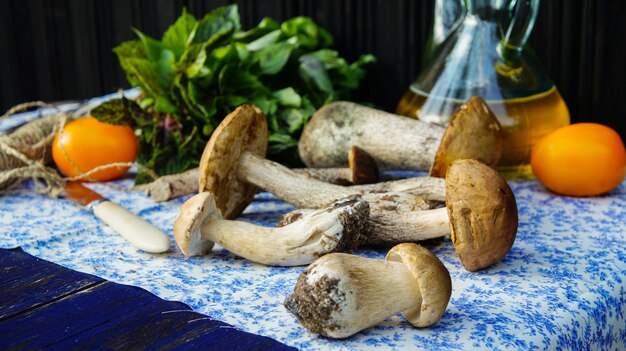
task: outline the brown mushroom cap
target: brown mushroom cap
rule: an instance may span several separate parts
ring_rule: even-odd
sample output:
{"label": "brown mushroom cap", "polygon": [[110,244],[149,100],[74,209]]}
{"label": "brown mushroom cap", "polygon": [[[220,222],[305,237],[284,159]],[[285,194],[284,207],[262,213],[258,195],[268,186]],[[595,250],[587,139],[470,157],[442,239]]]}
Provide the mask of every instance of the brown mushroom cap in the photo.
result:
{"label": "brown mushroom cap", "polygon": [[348,163],[352,173],[352,184],[356,185],[365,184],[369,184],[377,182],[379,177],[379,169],[376,160],[368,153],[364,150],[356,146],[351,146],[348,153]]}
{"label": "brown mushroom cap", "polygon": [[482,98],[473,95],[451,118],[449,125],[444,134],[429,174],[434,177],[445,177],[448,167],[455,159],[477,159],[493,167],[499,162],[503,151],[503,134],[501,126],[496,117]]}
{"label": "brown mushroom cap", "polygon": [[388,261],[402,262],[411,273],[418,283],[422,300],[421,305],[408,310],[404,311],[405,316],[410,323],[417,327],[427,327],[439,321],[443,315],[446,309],[451,296],[451,291],[452,287],[451,278],[448,271],[441,261],[427,249],[414,243],[403,243],[393,247],[387,254],[386,259]]}
{"label": "brown mushroom cap", "polygon": [[237,108],[224,119],[213,133],[203,152],[199,167],[199,192],[210,192],[214,194],[216,203],[225,218],[230,219],[240,214],[252,200],[257,190],[254,186],[238,180],[237,175],[238,163],[241,155],[246,151],[260,156],[264,158],[267,152],[268,132],[266,117],[257,106],[246,104]]}
{"label": "brown mushroom cap", "polygon": [[193,196],[182,205],[174,224],[174,237],[178,246],[186,256],[191,256],[202,255],[211,250],[214,244],[213,242],[202,238],[201,231],[202,223],[207,219],[221,219],[222,217],[219,210],[216,205],[214,195],[208,192],[203,192]]}
{"label": "brown mushroom cap", "polygon": [[451,239],[463,265],[468,271],[476,271],[487,267],[497,262],[510,251],[516,236],[518,221],[518,215],[515,197],[504,178],[494,169],[476,160],[458,160],[453,162],[448,171],[446,178],[446,203],[450,221]]}

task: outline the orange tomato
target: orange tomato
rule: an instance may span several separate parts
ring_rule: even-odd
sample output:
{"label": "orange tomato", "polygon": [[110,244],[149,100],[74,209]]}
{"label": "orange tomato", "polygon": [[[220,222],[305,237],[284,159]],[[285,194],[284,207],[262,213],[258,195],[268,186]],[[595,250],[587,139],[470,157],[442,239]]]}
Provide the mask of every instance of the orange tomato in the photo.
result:
{"label": "orange tomato", "polygon": [[625,178],[626,154],[624,145],[618,133],[606,126],[594,123],[579,123],[560,128],[545,136],[536,143],[531,153],[531,166],[536,177],[548,188],[557,193],[573,196],[593,196],[607,192],[618,186]]}
{"label": "orange tomato", "polygon": [[[138,151],[138,142],[132,129],[126,126],[117,126],[100,122],[92,117],[84,117],[65,124],[61,139],[58,132],[54,139],[52,149],[53,160],[61,171],[67,176],[72,177],[80,175],[79,171],[87,172],[99,166],[119,162],[133,162],[136,158]],[[101,170],[89,176],[93,179],[99,181],[106,181],[118,178],[126,173],[129,167],[114,167]],[[61,147],[65,148],[65,154]]]}

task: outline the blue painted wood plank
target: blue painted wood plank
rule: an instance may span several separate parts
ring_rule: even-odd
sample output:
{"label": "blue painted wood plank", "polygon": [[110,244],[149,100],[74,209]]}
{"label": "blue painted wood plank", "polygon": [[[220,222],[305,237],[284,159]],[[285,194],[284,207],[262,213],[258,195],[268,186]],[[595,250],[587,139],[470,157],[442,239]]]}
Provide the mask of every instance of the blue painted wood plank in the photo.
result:
{"label": "blue painted wood plank", "polygon": [[24,253],[20,250],[4,250],[0,256],[0,321],[11,317],[23,311],[37,307],[102,282],[103,279],[93,276],[66,269],[58,265],[38,259]]}
{"label": "blue painted wood plank", "polygon": [[[12,314],[0,321],[0,350],[18,349],[80,350],[105,349],[171,349],[192,350],[196,349],[241,350],[294,350],[272,339],[240,331],[229,325],[193,311],[185,304],[163,300],[140,288],[116,284],[82,273],[76,272],[36,258],[20,251],[10,250],[0,250],[0,271],[9,273],[0,277],[0,284],[4,284],[6,290],[0,290],[0,301],[10,295],[12,300],[20,303],[22,299],[32,303],[21,303],[18,309],[12,308]],[[10,289],[13,285],[7,282],[31,282],[30,287]],[[75,287],[71,281],[90,282],[91,286]],[[46,283],[57,293],[47,294],[45,289]],[[63,284],[69,286],[64,290]]]}

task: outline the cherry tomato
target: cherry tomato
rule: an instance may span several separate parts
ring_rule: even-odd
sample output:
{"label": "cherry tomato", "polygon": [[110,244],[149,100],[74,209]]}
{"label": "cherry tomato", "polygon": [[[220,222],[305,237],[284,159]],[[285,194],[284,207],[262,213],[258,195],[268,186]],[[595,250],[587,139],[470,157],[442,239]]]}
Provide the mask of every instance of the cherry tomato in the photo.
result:
{"label": "cherry tomato", "polygon": [[[63,130],[62,136],[59,140],[59,132],[54,139],[52,149],[53,160],[61,171],[67,176],[72,177],[77,176],[81,173],[73,166],[75,165],[83,173],[102,165],[119,162],[133,162],[136,158],[138,151],[138,142],[132,129],[126,126],[117,126],[100,122],[92,117],[83,117],[66,124]],[[106,181],[118,178],[126,173],[129,167],[114,167],[101,170],[89,176],[93,179],[99,181]],[[60,146],[64,146],[65,154]]]}
{"label": "cherry tomato", "polygon": [[557,193],[573,196],[593,196],[607,192],[619,185],[625,177],[626,153],[624,145],[618,133],[606,126],[594,123],[579,123],[560,128],[540,139],[534,146],[531,156],[531,166],[536,177],[548,188]]}

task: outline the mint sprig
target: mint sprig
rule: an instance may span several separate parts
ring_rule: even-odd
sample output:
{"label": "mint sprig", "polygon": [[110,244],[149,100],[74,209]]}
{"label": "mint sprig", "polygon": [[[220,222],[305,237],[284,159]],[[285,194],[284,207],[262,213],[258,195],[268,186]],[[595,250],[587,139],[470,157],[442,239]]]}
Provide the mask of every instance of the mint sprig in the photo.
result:
{"label": "mint sprig", "polygon": [[[180,172],[197,166],[204,146],[213,130],[228,113],[243,103],[252,103],[261,108],[267,117],[270,130],[270,157],[293,165],[298,162],[296,148],[298,139],[303,127],[316,109],[329,102],[341,99],[349,99],[350,92],[358,87],[364,75],[363,67],[376,59],[371,55],[363,55],[355,63],[349,63],[328,47],[332,44],[332,36],[308,17],[296,17],[280,23],[266,17],[254,28],[242,32],[237,5],[228,5],[214,10],[199,20],[185,11],[166,31],[160,40],[154,39],[135,29],[138,39],[121,43],[114,50],[130,84],[141,89],[141,97],[137,102],[144,113],[137,113],[135,104],[132,112],[119,112],[120,108],[129,108],[129,103],[109,102],[110,106],[101,110],[109,113],[96,113],[96,118],[107,122],[131,124],[137,130],[140,146],[139,162],[162,175]],[[137,178],[138,184],[148,179],[140,174]]]}

